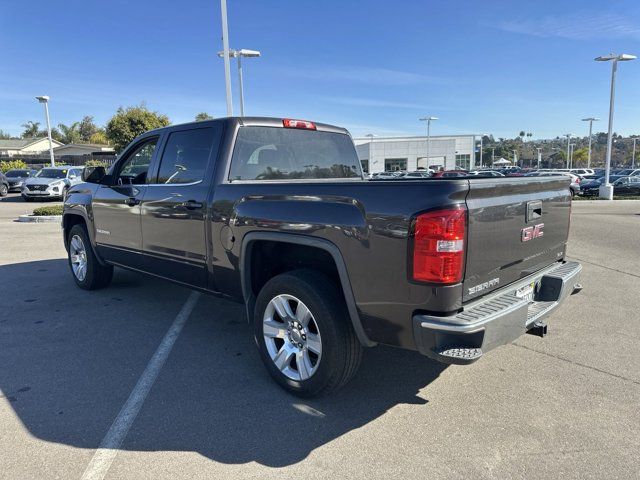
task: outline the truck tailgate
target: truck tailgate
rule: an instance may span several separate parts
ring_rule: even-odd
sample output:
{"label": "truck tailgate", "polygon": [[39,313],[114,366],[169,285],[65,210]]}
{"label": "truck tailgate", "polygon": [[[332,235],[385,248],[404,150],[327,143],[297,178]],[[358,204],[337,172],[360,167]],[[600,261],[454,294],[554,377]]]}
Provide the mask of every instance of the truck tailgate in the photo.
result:
{"label": "truck tailgate", "polygon": [[556,177],[512,177],[495,179],[472,179],[466,202],[468,210],[468,226],[465,276],[463,284],[463,302],[477,298],[531,274],[554,262],[564,258],[569,226],[571,201],[568,178]]}

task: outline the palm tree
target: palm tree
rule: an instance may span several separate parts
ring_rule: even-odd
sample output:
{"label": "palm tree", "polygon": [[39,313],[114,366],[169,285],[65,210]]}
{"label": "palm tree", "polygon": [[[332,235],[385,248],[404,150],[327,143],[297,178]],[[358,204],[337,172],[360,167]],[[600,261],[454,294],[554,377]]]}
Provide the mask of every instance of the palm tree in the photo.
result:
{"label": "palm tree", "polygon": [[82,137],[79,128],[79,122],[75,122],[69,126],[61,123],[57,125],[61,133],[61,139],[62,143],[68,144],[75,143],[79,143],[82,139]]}
{"label": "palm tree", "polygon": [[40,125],[40,122],[29,121],[21,126],[25,128],[25,129],[21,136],[24,138],[32,138],[36,137],[41,133],[39,129]]}

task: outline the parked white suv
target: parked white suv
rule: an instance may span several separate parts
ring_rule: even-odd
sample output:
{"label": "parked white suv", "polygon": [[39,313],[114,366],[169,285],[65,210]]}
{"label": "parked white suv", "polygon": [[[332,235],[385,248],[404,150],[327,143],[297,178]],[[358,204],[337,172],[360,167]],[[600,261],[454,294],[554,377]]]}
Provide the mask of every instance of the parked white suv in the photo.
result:
{"label": "parked white suv", "polygon": [[56,166],[58,167],[46,167],[41,169],[34,177],[26,179],[22,187],[22,196],[25,201],[31,201],[36,198],[57,198],[64,199],[70,187],[83,181],[81,177],[84,167]]}

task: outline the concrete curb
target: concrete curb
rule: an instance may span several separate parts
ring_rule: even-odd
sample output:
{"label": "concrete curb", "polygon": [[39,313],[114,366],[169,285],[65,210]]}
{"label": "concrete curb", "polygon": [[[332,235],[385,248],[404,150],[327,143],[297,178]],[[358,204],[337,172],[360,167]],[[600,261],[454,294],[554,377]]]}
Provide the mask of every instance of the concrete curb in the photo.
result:
{"label": "concrete curb", "polygon": [[25,215],[20,215],[17,220],[18,222],[29,223],[55,223],[53,222],[62,223],[62,215],[43,216]]}

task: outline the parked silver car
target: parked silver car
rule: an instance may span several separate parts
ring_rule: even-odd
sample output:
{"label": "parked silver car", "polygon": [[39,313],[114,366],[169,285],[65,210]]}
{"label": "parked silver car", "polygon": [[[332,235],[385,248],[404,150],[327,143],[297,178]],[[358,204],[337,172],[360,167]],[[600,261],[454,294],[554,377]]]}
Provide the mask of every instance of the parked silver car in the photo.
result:
{"label": "parked silver car", "polygon": [[22,187],[22,196],[25,201],[30,201],[36,198],[57,198],[64,199],[69,188],[74,185],[82,182],[81,174],[84,167],[57,166],[55,167],[46,167],[42,169],[33,177],[26,180]]}

